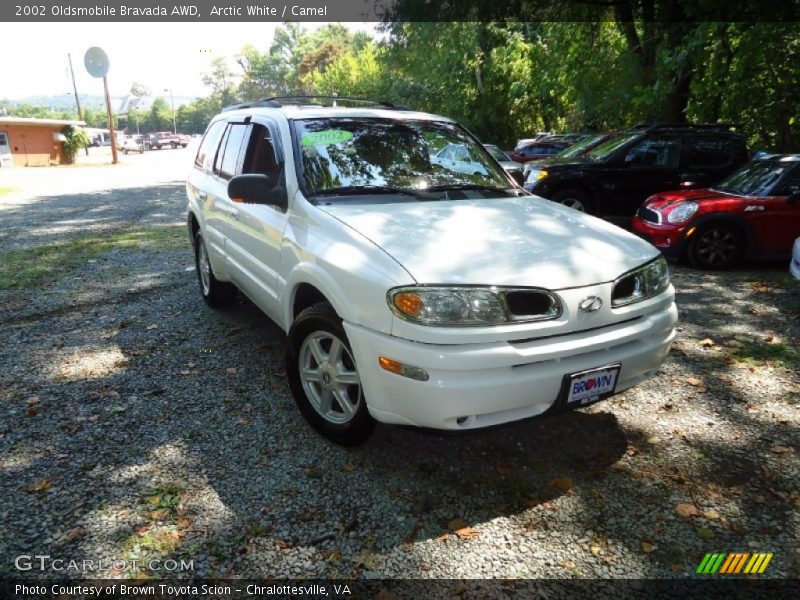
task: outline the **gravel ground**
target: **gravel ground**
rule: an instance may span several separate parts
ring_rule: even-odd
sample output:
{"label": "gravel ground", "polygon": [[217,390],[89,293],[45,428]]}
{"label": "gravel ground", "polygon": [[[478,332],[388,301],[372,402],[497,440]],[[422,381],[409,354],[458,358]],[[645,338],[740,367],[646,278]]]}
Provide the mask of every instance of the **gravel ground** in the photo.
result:
{"label": "gravel ground", "polygon": [[675,267],[681,323],[674,349],[656,378],[587,410],[465,435],[441,435],[382,425],[368,444],[347,451],[315,435],[295,409],[285,378],[283,333],[244,298],[225,312],[207,309],[197,291],[192,256],[183,227],[184,195],[182,176],[192,156],[191,149],[123,156],[124,165],[2,170],[0,187],[17,189],[0,197],[0,486],[0,575],[16,575],[15,556],[46,553],[55,559],[96,561],[91,571],[28,571],[22,575],[54,577],[172,575],[166,559],[193,561],[183,576],[425,578],[665,578],[691,576],[706,552],[775,552],[765,576],[797,578],[800,567],[800,360],[800,286],[789,279],[785,265],[750,265],[733,273],[713,274]]}

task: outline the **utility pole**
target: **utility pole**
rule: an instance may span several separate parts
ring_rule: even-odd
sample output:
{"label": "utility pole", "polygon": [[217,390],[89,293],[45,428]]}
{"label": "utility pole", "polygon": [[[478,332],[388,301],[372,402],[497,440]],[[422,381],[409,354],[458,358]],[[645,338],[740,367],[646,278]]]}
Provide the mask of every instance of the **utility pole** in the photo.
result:
{"label": "utility pole", "polygon": [[177,135],[176,122],[176,117],[174,101],[173,88],[164,89],[165,92],[168,91],[170,92],[173,123],[173,134]]}
{"label": "utility pole", "polygon": [[117,164],[118,160],[117,147],[111,105],[110,96],[108,88],[107,78],[104,74],[103,78],[105,101],[107,110],[112,156],[112,164]]}
{"label": "utility pole", "polygon": [[[68,59],[71,77],[73,86],[75,101],[76,103],[79,121],[83,121],[82,113],[80,105],[79,98],[74,75],[74,71],[71,59],[71,55],[72,54],[68,53]],[[85,146],[84,148],[86,156],[89,156],[88,146]]]}
{"label": "utility pole", "polygon": [[72,54],[68,53],[68,58],[70,70],[74,93],[77,109],[79,120],[83,121],[82,113],[77,90],[74,73],[73,67],[71,59],[71,55]]}

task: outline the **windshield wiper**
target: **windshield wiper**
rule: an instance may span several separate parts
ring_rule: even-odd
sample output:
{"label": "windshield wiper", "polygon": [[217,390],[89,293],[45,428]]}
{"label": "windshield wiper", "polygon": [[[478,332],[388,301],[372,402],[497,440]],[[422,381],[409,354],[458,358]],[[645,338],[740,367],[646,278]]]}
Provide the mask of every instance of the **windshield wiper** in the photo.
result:
{"label": "windshield wiper", "polygon": [[367,185],[357,186],[351,185],[325,189],[314,192],[311,197],[337,195],[352,195],[385,194],[391,194],[404,195],[419,198],[418,194],[408,189],[391,187],[392,186]]}
{"label": "windshield wiper", "polygon": [[425,189],[425,191],[431,191],[435,192],[440,191],[487,191],[495,193],[506,194],[508,193],[506,189],[486,185],[476,184],[449,184],[447,185],[441,185],[431,186]]}

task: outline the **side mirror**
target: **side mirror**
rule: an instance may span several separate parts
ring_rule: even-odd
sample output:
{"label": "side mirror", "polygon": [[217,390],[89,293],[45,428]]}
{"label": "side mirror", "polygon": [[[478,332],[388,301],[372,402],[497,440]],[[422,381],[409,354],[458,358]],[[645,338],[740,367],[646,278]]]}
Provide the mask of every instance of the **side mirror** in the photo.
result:
{"label": "side mirror", "polygon": [[794,204],[800,201],[800,190],[796,190],[796,191],[791,192],[786,201],[790,204]]}
{"label": "side mirror", "polygon": [[288,205],[288,197],[285,189],[275,185],[271,177],[264,174],[245,174],[234,176],[228,183],[228,194],[233,202],[254,204],[275,205],[285,210]]}

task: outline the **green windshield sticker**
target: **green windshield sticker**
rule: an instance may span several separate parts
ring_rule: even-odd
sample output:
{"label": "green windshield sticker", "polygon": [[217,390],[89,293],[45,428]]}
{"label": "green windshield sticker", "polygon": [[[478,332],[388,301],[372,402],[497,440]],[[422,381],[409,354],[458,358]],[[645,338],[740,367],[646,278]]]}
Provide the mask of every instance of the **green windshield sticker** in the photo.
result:
{"label": "green windshield sticker", "polygon": [[349,131],[334,129],[329,130],[325,130],[308,134],[301,138],[301,144],[304,146],[320,146],[336,144],[344,142],[352,138],[353,134]]}

